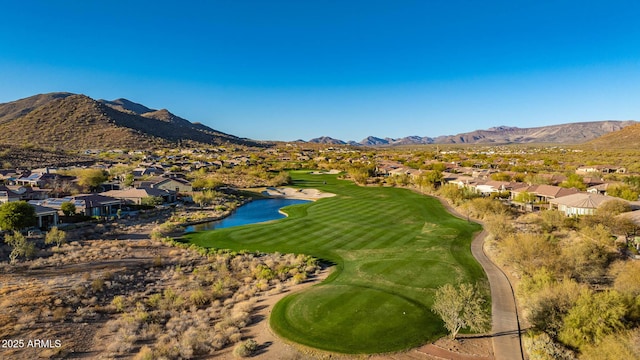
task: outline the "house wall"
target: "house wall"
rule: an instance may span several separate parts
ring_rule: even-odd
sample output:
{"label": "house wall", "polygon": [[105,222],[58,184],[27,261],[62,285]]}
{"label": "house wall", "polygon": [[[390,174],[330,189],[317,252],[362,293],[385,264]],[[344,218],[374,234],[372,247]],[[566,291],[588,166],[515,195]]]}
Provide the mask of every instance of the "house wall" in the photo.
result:
{"label": "house wall", "polygon": [[595,213],[595,209],[589,208],[581,208],[571,207],[564,205],[558,205],[558,210],[562,212],[567,216],[575,216],[590,215],[594,215]]}
{"label": "house wall", "polygon": [[179,192],[192,192],[193,190],[192,186],[191,185],[187,185],[174,181],[171,181],[155,186],[155,188],[171,191],[176,191],[177,188]]}

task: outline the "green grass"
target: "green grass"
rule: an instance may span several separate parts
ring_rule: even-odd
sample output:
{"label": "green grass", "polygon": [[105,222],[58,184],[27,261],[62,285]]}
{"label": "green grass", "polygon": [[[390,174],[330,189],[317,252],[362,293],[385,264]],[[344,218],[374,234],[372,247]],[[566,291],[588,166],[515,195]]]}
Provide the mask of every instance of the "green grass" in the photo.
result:
{"label": "green grass", "polygon": [[473,234],[480,230],[480,226],[451,216],[436,199],[420,195],[405,189],[374,187],[360,187],[348,181],[338,180],[335,175],[312,175],[302,171],[291,172],[295,187],[320,189],[338,195],[311,203],[287,207],[288,218],[275,222],[223,229],[189,235],[190,241],[201,246],[266,252],[305,253],[336,264],[336,270],[327,280],[302,292],[285,297],[273,309],[270,324],[278,334],[296,342],[321,349],[345,353],[379,353],[397,351],[420,345],[446,334],[442,321],[430,311],[435,289],[446,283],[479,282],[488,293],[485,273],[469,252]]}

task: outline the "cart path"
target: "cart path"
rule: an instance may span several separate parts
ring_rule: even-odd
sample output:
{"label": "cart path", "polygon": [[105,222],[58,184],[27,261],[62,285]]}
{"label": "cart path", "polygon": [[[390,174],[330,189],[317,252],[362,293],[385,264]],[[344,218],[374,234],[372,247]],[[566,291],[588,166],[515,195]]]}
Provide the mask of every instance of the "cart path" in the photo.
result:
{"label": "cart path", "polygon": [[502,270],[495,265],[486,255],[483,248],[485,238],[487,234],[483,229],[474,239],[471,246],[471,250],[473,255],[482,266],[487,274],[491,290],[492,312],[492,334],[495,360],[501,360],[524,359],[521,338],[521,329],[519,323],[518,313],[513,289],[509,280]]}
{"label": "cart path", "polygon": [[[519,322],[519,316],[516,304],[515,295],[511,284],[505,273],[494,263],[490,260],[484,251],[484,240],[488,234],[484,229],[476,235],[471,245],[471,250],[472,254],[481,265],[487,275],[491,290],[492,312],[492,328],[491,335],[493,340],[494,354],[494,360],[504,360],[525,359],[521,338],[521,328]],[[455,216],[465,219],[466,217],[459,213],[443,199],[438,198],[448,211]],[[478,219],[472,221],[481,223]]]}

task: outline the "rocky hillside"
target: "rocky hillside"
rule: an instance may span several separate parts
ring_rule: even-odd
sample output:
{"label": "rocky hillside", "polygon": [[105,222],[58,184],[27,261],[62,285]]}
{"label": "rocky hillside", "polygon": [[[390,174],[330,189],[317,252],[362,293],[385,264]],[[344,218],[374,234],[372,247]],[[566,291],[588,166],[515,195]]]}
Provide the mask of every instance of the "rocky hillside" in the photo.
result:
{"label": "rocky hillside", "polygon": [[171,146],[179,144],[208,144],[217,145],[229,143],[233,144],[256,145],[253,141],[240,138],[217,131],[201,124],[193,123],[172,114],[166,110],[154,110],[124,99],[115,100],[111,102],[94,100],[86,96],[66,93],[38,95],[6,104],[0,104],[0,143],[22,146],[26,145],[69,150],[127,148],[147,148],[157,146]]}
{"label": "rocky hillside", "polygon": [[0,124],[16,119],[27,114],[37,108],[48,103],[53,100],[65,98],[72,95],[71,93],[59,92],[57,93],[42,94],[7,103],[0,104]]}
{"label": "rocky hillside", "polygon": [[550,143],[573,144],[583,143],[601,136],[608,133],[619,130],[636,122],[632,121],[596,121],[594,122],[584,122],[529,128],[523,128],[502,126],[485,130],[481,130],[450,136],[441,136],[434,139],[433,143],[443,144],[466,143]]}
{"label": "rocky hillside", "polygon": [[0,145],[0,164],[2,168],[9,169],[21,168],[22,169],[30,169],[46,167],[68,166],[75,165],[88,165],[93,164],[96,160],[86,156],[75,154],[71,154],[60,150],[13,146],[4,145]]}
{"label": "rocky hillside", "polygon": [[640,124],[634,124],[617,131],[606,134],[594,140],[590,141],[585,144],[586,147],[596,150],[603,149],[621,149],[636,150],[640,149]]}

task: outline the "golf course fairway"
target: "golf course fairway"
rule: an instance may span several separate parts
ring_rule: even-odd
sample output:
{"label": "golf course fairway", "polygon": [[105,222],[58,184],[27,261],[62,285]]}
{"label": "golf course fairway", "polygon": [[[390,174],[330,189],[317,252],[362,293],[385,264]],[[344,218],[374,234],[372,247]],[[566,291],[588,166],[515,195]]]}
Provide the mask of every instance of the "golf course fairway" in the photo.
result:
{"label": "golf course fairway", "polygon": [[292,171],[293,187],[318,189],[338,195],[313,202],[284,208],[289,217],[278,221],[190,234],[186,236],[189,241],[200,246],[238,250],[307,254],[335,264],[335,271],[324,282],[283,298],[273,309],[269,325],[280,335],[298,343],[325,350],[346,353],[386,353],[411,348],[443,336],[446,332],[441,319],[430,310],[436,288],[446,283],[477,282],[488,295],[486,275],[471,254],[470,245],[473,235],[480,230],[480,225],[450,215],[437,199],[420,195],[406,189],[382,187],[360,187],[349,181],[337,179],[336,175],[314,175],[307,171]]}

